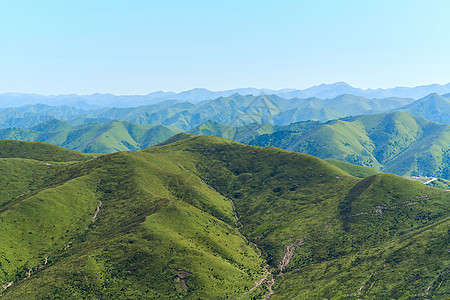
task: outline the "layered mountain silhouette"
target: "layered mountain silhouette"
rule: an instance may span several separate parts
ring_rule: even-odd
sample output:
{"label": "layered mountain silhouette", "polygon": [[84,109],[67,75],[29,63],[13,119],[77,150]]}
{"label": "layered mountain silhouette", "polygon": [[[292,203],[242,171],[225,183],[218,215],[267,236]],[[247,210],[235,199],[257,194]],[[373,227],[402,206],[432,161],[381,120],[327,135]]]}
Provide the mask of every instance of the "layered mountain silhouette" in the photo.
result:
{"label": "layered mountain silhouette", "polygon": [[[450,125],[431,122],[403,111],[397,112],[349,117],[323,123],[316,121],[299,122],[286,125],[274,125],[270,123],[253,123],[242,125],[225,125],[219,122],[207,121],[188,131],[193,134],[218,136],[248,144],[266,147],[270,146],[313,155],[325,159],[334,159],[358,165],[371,167],[384,172],[405,176],[435,176],[450,180]],[[136,124],[125,121],[115,120],[104,123],[93,122],[79,125],[73,125],[63,121],[51,120],[27,129],[11,128],[0,130],[0,139],[4,139],[47,142],[74,150],[90,153],[105,153],[140,150],[162,142],[183,131],[175,127],[169,127],[162,125]]]}
{"label": "layered mountain silhouette", "polygon": [[286,98],[305,98],[316,97],[326,99],[334,98],[343,94],[350,94],[370,98],[386,98],[391,97],[412,98],[417,99],[425,96],[431,93],[446,94],[450,93],[450,83],[443,85],[435,84],[412,87],[399,87],[383,89],[362,89],[353,87],[344,82],[337,82],[332,84],[323,84],[304,89],[285,89],[279,90],[248,88],[244,88],[221,91],[212,91],[202,88],[197,88],[178,93],[158,91],[145,95],[128,95],[120,96],[109,94],[75,95],[76,94],[51,96],[45,96],[33,94],[9,93],[0,94],[0,107],[21,106],[28,104],[66,105],[82,108],[121,107],[131,107],[154,104],[166,100],[172,100],[187,101],[195,103],[220,97],[228,97],[236,93],[244,95],[251,94],[255,96],[263,94],[271,94]]}
{"label": "layered mountain silhouette", "polygon": [[54,119],[65,121],[75,125],[79,125],[91,122],[104,123],[117,119],[138,124],[162,125],[181,129],[187,131],[209,120],[229,125],[239,125],[270,122],[276,125],[286,125],[302,121],[315,120],[324,122],[350,116],[390,112],[397,110],[403,110],[432,121],[448,124],[450,120],[450,110],[449,97],[432,94],[417,100],[410,98],[393,98],[371,99],[359,96],[344,94],[331,99],[311,98],[295,98],[287,99],[274,95],[258,96],[234,94],[232,96],[219,98],[194,104],[190,102],[182,102],[175,100],[161,102],[157,104],[144,106],[123,108],[80,109],[67,106],[50,106],[42,104],[28,105],[21,107],[0,109],[0,128],[30,128],[40,123]]}

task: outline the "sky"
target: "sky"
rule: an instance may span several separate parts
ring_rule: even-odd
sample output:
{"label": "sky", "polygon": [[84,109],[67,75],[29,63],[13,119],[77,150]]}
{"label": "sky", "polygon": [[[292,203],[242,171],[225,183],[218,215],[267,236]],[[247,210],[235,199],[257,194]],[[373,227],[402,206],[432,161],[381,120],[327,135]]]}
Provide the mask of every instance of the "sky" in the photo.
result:
{"label": "sky", "polygon": [[34,93],[46,95],[78,93],[146,94],[158,90],[177,92],[194,88],[207,88],[211,90],[222,90],[246,87],[278,89],[287,88],[305,88],[323,83],[343,81],[360,88],[384,88],[398,86],[414,86],[434,83],[443,84],[450,82],[450,0],[402,0],[390,1],[331,0],[225,1],[125,0],[121,1],[107,0],[38,0],[0,0],[0,93],[11,92]]}

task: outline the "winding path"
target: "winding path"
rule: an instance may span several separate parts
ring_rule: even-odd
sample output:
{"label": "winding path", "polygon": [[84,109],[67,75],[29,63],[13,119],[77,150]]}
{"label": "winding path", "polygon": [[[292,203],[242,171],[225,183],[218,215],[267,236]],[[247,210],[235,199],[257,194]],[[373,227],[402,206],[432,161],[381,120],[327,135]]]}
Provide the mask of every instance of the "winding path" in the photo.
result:
{"label": "winding path", "polygon": [[424,183],[426,185],[431,183],[437,180],[437,178],[433,178],[429,180]]}

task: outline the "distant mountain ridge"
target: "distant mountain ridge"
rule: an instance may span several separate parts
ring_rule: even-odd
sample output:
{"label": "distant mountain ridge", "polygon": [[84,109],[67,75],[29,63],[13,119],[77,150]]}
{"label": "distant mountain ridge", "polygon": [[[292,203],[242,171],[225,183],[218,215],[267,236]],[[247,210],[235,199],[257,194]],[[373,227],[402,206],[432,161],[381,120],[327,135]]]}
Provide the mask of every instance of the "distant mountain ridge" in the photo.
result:
{"label": "distant mountain ridge", "polygon": [[398,98],[368,99],[364,97],[346,94],[330,99],[322,99],[313,97],[304,99],[298,98],[287,99],[274,95],[255,96],[249,95],[241,95],[236,93],[228,97],[220,97],[215,99],[194,104],[186,101],[170,100],[151,105],[125,108],[108,107],[97,109],[84,109],[67,106],[50,106],[42,104],[29,105],[16,108],[0,108],[0,128],[29,128],[40,123],[54,119],[62,120],[76,125],[91,122],[106,122],[116,119],[123,120],[138,124],[151,124],[177,127],[186,131],[209,120],[215,121],[225,124],[241,125],[256,122],[260,123],[269,122],[280,125],[285,125],[301,121],[318,120],[322,122],[347,116],[388,112],[405,106],[413,102],[413,98]]}
{"label": "distant mountain ridge", "polygon": [[77,94],[44,96],[35,94],[7,93],[0,94],[0,107],[22,106],[28,104],[35,104],[40,103],[50,105],[68,105],[80,108],[123,107],[133,107],[154,104],[166,100],[172,100],[187,101],[195,103],[220,97],[228,97],[234,94],[249,95],[271,94],[286,98],[305,98],[316,97],[326,99],[333,98],[343,94],[349,94],[371,98],[385,98],[392,97],[411,98],[418,99],[432,93],[445,94],[450,93],[450,83],[442,85],[437,84],[425,85],[413,87],[398,87],[382,89],[366,89],[356,88],[344,82],[338,82],[331,84],[323,84],[304,89],[296,89],[290,88],[278,90],[268,89],[246,88],[241,88],[222,91],[213,91],[203,88],[196,88],[178,93],[158,91],[150,93],[146,95],[117,95],[107,94],[75,95]]}
{"label": "distant mountain ridge", "polygon": [[182,132],[180,129],[161,125],[142,124],[142,125],[135,124],[125,121],[114,120],[106,123],[96,123],[92,122],[75,126],[64,121],[54,119],[49,121],[39,124],[28,129],[18,128],[11,128],[0,130],[0,139],[45,142],[64,147],[71,150],[75,150],[88,153],[108,153],[120,151],[140,150],[164,141],[176,134]]}
{"label": "distant mountain ridge", "polygon": [[286,99],[275,95],[265,95],[261,96],[243,95],[237,93],[227,97],[222,97],[194,104],[188,101],[168,100],[156,104],[136,107],[108,107],[97,109],[84,109],[67,106],[51,106],[43,104],[37,104],[18,107],[0,108],[0,128],[30,128],[40,123],[56,119],[68,122],[74,125],[79,125],[91,122],[102,123],[109,122],[115,119],[141,124],[163,125],[178,128],[186,132],[209,120],[217,122],[236,126],[245,124],[269,122],[276,125],[286,125],[298,122],[313,120],[325,122],[351,116],[392,112],[398,110],[403,110],[431,121],[450,125],[450,94],[439,95],[434,93],[420,99],[391,97],[378,99],[370,99],[365,97],[348,94],[343,94],[331,99],[323,99],[315,97]]}

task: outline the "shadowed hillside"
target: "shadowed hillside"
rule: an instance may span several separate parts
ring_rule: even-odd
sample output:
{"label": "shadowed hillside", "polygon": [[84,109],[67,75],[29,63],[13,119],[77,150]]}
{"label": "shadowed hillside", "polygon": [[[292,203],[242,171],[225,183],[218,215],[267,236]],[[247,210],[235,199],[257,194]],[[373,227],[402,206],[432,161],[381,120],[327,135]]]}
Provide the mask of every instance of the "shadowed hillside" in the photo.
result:
{"label": "shadowed hillside", "polygon": [[449,94],[440,96],[441,95],[433,93],[399,109],[424,118],[428,120],[444,124],[450,124],[450,99]]}

